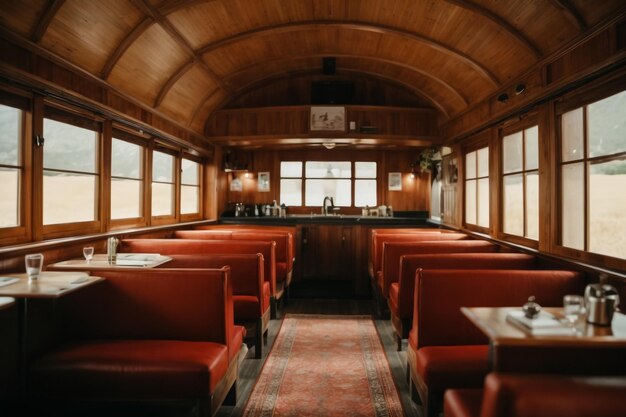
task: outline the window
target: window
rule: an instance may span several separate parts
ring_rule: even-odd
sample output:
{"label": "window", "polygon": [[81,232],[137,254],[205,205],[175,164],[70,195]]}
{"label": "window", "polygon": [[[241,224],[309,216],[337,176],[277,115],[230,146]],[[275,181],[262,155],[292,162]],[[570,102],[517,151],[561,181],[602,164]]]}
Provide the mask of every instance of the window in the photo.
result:
{"label": "window", "polygon": [[352,207],[352,191],[354,190],[354,207],[377,206],[377,162],[354,162],[354,170],[352,161],[285,161],[281,162],[280,199],[281,203],[292,206],[301,206],[303,199],[303,178],[304,180],[304,205],[313,207],[322,205],[325,196],[332,197],[336,206],[347,207]]}
{"label": "window", "polygon": [[534,240],[538,240],[538,208],[539,204],[538,195],[539,190],[538,169],[538,126],[535,126],[504,136],[502,140],[503,174],[503,231],[508,234],[527,237]]}
{"label": "window", "polygon": [[191,160],[183,158],[181,161],[181,214],[194,214],[199,212],[200,208],[200,164]]}
{"label": "window", "polygon": [[465,159],[466,170],[465,174],[465,219],[466,223],[483,227],[489,227],[489,148],[487,147],[466,154]]}
{"label": "window", "polygon": [[570,110],[561,115],[561,159],[560,163],[561,183],[561,244],[566,247],[626,259],[626,195],[624,191],[626,187],[626,90],[605,99]]}
{"label": "window", "polygon": [[45,143],[43,153],[43,225],[92,221],[97,220],[97,213],[99,189],[98,185],[99,175],[98,163],[99,135],[96,131],[45,118],[44,123],[44,133]]}
{"label": "window", "polygon": [[22,145],[22,111],[16,108],[0,105],[0,194],[2,197],[0,200],[0,228],[15,227],[22,225],[22,220],[20,217],[20,203],[22,192],[21,180],[23,167],[23,160],[21,151]]}
{"label": "window", "polygon": [[135,144],[114,138],[112,139],[111,172],[111,219],[118,219],[137,218],[142,217],[143,209],[143,164],[144,152],[143,147]]}
{"label": "window", "polygon": [[175,179],[174,175],[175,157],[166,153],[157,151],[153,151],[152,174],[152,216],[170,216],[174,215],[174,207]]}

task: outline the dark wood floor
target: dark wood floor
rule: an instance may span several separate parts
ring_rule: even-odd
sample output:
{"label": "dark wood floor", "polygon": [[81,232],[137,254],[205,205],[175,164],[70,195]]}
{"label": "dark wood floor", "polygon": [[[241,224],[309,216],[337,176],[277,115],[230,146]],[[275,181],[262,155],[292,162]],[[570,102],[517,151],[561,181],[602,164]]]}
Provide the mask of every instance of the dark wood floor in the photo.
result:
{"label": "dark wood floor", "polygon": [[[372,304],[370,300],[341,299],[291,299],[287,306],[279,310],[280,317],[270,323],[268,346],[267,352],[269,352],[281,325],[281,319],[286,313],[336,315],[370,315],[372,311]],[[422,408],[411,401],[409,393],[409,388],[406,381],[406,344],[402,352],[397,352],[391,324],[389,320],[374,320],[381,338],[405,411],[406,417],[422,417]],[[222,406],[218,412],[217,417],[238,417],[242,415],[243,409],[254,386],[256,380],[267,357],[266,353],[262,359],[254,359],[254,347],[251,347],[241,367],[239,375],[238,396],[237,404],[233,406]]]}

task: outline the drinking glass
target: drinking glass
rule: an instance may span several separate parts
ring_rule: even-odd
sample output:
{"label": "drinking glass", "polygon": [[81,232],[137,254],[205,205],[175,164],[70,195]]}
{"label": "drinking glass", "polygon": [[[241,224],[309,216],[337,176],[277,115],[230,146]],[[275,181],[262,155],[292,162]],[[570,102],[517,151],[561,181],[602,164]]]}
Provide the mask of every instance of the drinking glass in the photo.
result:
{"label": "drinking glass", "polygon": [[566,320],[570,325],[574,325],[579,319],[582,314],[584,314],[584,300],[582,296],[578,295],[568,294],[570,295],[565,295],[563,299],[564,313]]}
{"label": "drinking glass", "polygon": [[90,263],[93,257],[94,252],[94,248],[92,247],[84,247],[83,250],[83,254],[88,265]]}
{"label": "drinking glass", "polygon": [[30,254],[25,256],[25,262],[26,272],[30,281],[34,281],[38,280],[43,265],[44,255],[40,253],[38,254]]}

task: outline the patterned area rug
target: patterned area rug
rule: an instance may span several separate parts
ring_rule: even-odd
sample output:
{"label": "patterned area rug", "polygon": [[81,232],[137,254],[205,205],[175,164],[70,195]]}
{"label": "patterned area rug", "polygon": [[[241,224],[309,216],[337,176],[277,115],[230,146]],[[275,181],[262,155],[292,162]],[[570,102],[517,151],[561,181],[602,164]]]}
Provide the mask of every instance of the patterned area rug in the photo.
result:
{"label": "patterned area rug", "polygon": [[356,316],[286,315],[276,340],[243,413],[244,417],[317,416],[374,416],[399,417],[404,416],[402,407],[381,342],[371,317]]}

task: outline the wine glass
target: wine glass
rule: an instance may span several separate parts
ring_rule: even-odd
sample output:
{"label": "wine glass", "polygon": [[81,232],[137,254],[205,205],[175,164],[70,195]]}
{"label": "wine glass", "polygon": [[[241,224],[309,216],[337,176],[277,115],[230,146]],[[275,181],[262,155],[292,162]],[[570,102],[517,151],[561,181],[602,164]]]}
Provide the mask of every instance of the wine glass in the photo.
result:
{"label": "wine glass", "polygon": [[580,317],[585,311],[584,304],[584,300],[582,296],[572,294],[568,294],[563,297],[563,301],[564,311],[565,318],[569,325],[574,326],[578,321]]}
{"label": "wine glass", "polygon": [[94,252],[94,248],[92,247],[84,247],[83,250],[83,254],[87,263],[89,264],[91,261],[93,257]]}

